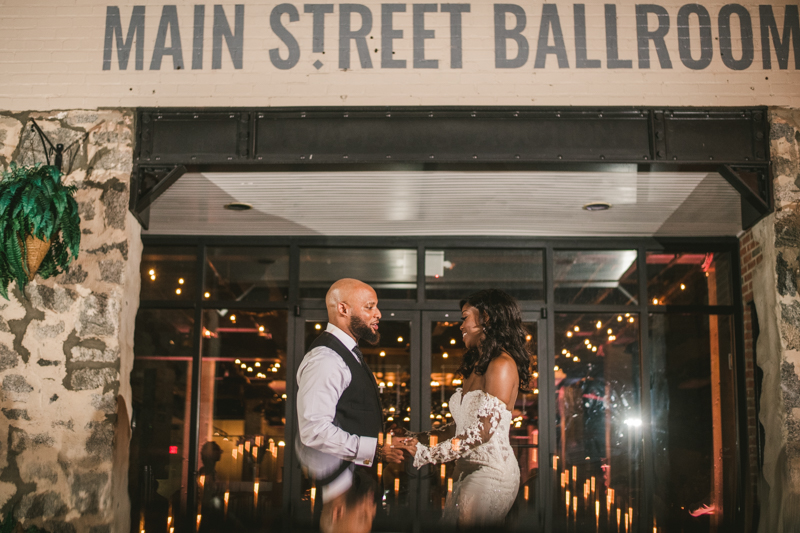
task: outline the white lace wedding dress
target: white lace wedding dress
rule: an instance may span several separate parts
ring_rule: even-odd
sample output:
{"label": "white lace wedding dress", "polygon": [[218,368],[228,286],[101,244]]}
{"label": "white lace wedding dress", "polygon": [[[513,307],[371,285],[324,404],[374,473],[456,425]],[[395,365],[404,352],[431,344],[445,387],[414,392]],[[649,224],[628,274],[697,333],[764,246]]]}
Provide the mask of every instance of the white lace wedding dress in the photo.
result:
{"label": "white lace wedding dress", "polygon": [[460,387],[450,398],[449,407],[455,426],[455,437],[430,447],[418,443],[413,465],[418,468],[428,464],[437,464],[455,460],[453,492],[447,498],[443,519],[446,524],[467,527],[485,526],[501,524],[516,498],[519,486],[520,470],[509,441],[511,413],[499,399],[481,390],[471,391],[463,395]]}

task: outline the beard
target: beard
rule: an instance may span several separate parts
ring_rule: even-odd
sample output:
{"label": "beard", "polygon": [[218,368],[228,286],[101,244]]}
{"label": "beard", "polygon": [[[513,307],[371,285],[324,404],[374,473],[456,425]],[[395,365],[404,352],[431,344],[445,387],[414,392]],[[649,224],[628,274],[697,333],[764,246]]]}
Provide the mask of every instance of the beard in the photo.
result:
{"label": "beard", "polygon": [[350,327],[351,330],[359,340],[363,339],[370,344],[374,345],[378,343],[380,339],[380,333],[375,331],[359,318],[355,316],[351,316]]}

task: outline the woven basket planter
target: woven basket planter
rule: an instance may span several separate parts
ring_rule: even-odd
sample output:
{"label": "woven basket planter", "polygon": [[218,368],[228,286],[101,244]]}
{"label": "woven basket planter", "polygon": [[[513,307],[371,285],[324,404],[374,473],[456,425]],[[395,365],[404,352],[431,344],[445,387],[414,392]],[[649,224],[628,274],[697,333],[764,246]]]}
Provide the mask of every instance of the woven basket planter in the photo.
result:
{"label": "woven basket planter", "polygon": [[29,282],[33,280],[42,262],[50,249],[51,244],[51,240],[42,240],[30,235],[25,238],[25,248],[27,252],[25,259],[26,272]]}

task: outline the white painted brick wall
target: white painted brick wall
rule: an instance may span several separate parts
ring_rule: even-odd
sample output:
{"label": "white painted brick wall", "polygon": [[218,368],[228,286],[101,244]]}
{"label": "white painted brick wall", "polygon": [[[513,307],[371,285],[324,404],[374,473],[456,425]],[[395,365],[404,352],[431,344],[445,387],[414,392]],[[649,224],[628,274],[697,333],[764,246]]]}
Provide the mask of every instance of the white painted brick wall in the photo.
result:
{"label": "white painted brick wall", "polygon": [[[286,15],[283,22],[300,43],[300,61],[290,70],[279,70],[270,62],[269,49],[278,47],[286,58],[286,47],[270,28],[270,12],[280,2],[242,1],[245,5],[243,69],[234,70],[227,47],[223,46],[223,69],[211,70],[213,3],[205,4],[204,70],[192,70],[193,8],[202,1],[169,0],[177,5],[184,69],[175,71],[171,56],[164,56],[160,70],[149,70],[163,5],[149,0],[107,0],[108,4],[89,0],[2,0],[0,7],[0,110],[157,106],[323,106],[394,105],[511,105],[558,106],[583,105],[718,106],[770,105],[800,108],[800,77],[791,51],[788,70],[779,70],[773,50],[771,71],[762,66],[760,21],[757,2],[744,2],[752,19],[755,57],[749,69],[734,72],[724,65],[720,57],[718,14],[725,1],[701,2],[712,18],[713,61],[705,70],[691,70],[682,64],[678,53],[677,12],[685,2],[649,0],[668,9],[671,26],[666,38],[673,69],[662,69],[651,45],[651,69],[638,68],[635,1],[623,0],[616,3],[620,58],[633,60],[633,69],[613,70],[606,69],[605,21],[602,3],[586,3],[587,57],[603,61],[600,69],[576,69],[573,3],[557,2],[570,69],[559,69],[554,55],[548,56],[545,69],[534,69],[542,3],[520,2],[528,17],[524,34],[530,45],[529,61],[519,69],[497,69],[494,60],[494,3],[483,0],[470,2],[472,12],[463,14],[463,69],[450,69],[450,14],[437,12],[425,14],[425,28],[436,32],[436,38],[426,41],[425,58],[439,60],[439,69],[413,69],[412,3],[405,4],[408,12],[394,14],[394,28],[404,30],[404,38],[394,41],[394,59],[406,59],[406,69],[381,69],[381,2],[361,0],[373,11],[373,26],[368,43],[373,69],[361,69],[354,44],[351,51],[351,69],[338,69],[339,3],[325,19],[325,54],[312,53],[312,15],[303,13],[303,3],[295,3],[301,20],[290,24]],[[134,5],[145,5],[144,70],[135,71],[135,46],[126,70],[120,70],[115,47],[110,71],[102,70],[106,12],[108,5],[119,6],[125,37]],[[699,31],[696,17],[690,18],[694,58],[699,57]],[[779,28],[783,28],[785,6],[798,3],[784,0],[773,5]],[[734,57],[741,55],[738,23],[732,23]],[[228,21],[233,26],[235,2],[223,1]],[[517,53],[513,41],[507,41],[511,58]],[[318,71],[311,64],[318,59],[325,64]],[[361,24],[356,14],[352,21],[356,28]]]}

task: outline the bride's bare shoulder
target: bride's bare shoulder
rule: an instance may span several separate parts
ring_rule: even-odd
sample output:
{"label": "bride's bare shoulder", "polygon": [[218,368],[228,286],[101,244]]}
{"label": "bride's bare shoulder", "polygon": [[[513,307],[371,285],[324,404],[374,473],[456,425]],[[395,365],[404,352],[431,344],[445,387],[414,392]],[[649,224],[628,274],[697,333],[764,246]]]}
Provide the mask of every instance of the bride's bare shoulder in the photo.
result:
{"label": "bride's bare shoulder", "polygon": [[502,352],[499,356],[495,357],[489,364],[486,373],[487,379],[490,374],[497,378],[503,378],[507,377],[517,379],[516,375],[517,373],[517,365],[513,358],[507,352]]}
{"label": "bride's bare shoulder", "polygon": [[503,353],[491,361],[485,374],[485,385],[484,390],[507,404],[513,399],[519,381],[516,364],[511,356],[505,353]]}

